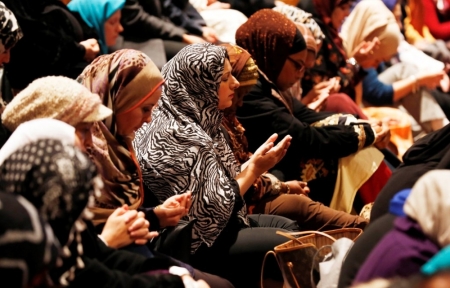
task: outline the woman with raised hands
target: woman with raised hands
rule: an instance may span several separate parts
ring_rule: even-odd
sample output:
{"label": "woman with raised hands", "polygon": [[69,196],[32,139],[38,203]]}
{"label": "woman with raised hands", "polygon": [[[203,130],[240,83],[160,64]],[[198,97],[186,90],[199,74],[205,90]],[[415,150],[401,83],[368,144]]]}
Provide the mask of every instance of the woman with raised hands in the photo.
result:
{"label": "woman with raised hands", "polygon": [[[162,201],[174,195],[192,191],[192,205],[188,214],[190,219],[196,219],[193,226],[191,250],[194,266],[227,278],[237,287],[254,287],[259,282],[261,265],[264,255],[276,245],[285,242],[285,238],[275,234],[277,230],[293,231],[298,229],[296,223],[283,217],[271,215],[247,215],[244,195],[257,178],[281,159],[289,146],[291,136],[285,136],[278,144],[274,145],[277,135],[273,135],[255,152],[250,160],[241,166],[236,161],[233,152],[226,141],[226,134],[221,127],[223,110],[231,106],[239,83],[231,73],[232,70],[226,48],[209,44],[194,44],[184,48],[164,66],[162,73],[166,81],[162,96],[154,113],[152,122],[144,126],[138,131],[135,143],[139,161],[143,170],[144,182]],[[267,270],[276,273],[277,268],[273,266]]]}
{"label": "woman with raised hands", "polygon": [[[310,199],[308,196],[310,190],[306,182],[294,180],[282,182],[277,177],[269,173],[263,173],[255,182],[245,195],[245,200],[250,214],[270,214],[283,216],[295,220],[301,229],[306,230],[321,230],[354,227],[364,228],[367,224],[367,220],[361,217],[332,209]],[[230,137],[230,145],[238,162],[242,164],[246,162],[250,159],[252,154],[248,149],[248,142],[245,136],[245,129],[236,117],[236,109],[242,105],[243,98],[252,88],[257,83],[258,75],[257,67],[249,53],[239,46],[230,44],[222,44],[227,50],[232,68],[232,75],[239,81],[240,85],[236,90],[232,106],[224,110],[224,117],[222,122]]]}

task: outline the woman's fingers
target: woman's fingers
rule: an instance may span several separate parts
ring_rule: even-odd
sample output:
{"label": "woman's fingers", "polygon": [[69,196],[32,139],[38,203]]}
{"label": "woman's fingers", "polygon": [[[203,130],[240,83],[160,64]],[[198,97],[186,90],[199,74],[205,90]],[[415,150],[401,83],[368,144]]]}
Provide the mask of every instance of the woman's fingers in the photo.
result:
{"label": "woman's fingers", "polygon": [[138,215],[138,212],[135,210],[128,210],[130,211],[126,211],[125,215],[124,213],[125,220],[125,224],[129,224],[130,223],[136,219]]}
{"label": "woman's fingers", "polygon": [[158,232],[152,231],[151,232],[147,231],[147,232],[144,236],[137,239],[135,239],[135,244],[140,245],[145,245],[148,241],[149,240],[158,236],[159,234]]}
{"label": "woman's fingers", "polygon": [[130,232],[138,230],[146,226],[147,229],[149,226],[149,221],[144,218],[138,218],[129,226],[128,231]]}
{"label": "woman's fingers", "polygon": [[275,142],[278,137],[278,135],[279,134],[275,133],[273,134],[267,139],[265,143]]}

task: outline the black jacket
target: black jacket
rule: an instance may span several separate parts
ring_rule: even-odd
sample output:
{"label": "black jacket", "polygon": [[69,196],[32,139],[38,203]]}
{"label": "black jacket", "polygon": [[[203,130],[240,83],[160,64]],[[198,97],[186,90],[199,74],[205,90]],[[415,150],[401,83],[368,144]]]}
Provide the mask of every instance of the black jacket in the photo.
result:
{"label": "black jacket", "polygon": [[184,287],[183,283],[180,277],[172,274],[158,273],[158,270],[166,270],[171,266],[178,264],[168,257],[164,257],[156,256],[152,258],[147,258],[138,254],[126,251],[113,249],[106,246],[97,236],[91,223],[88,223],[88,229],[83,232],[82,237],[84,253],[82,258],[86,268],[77,270],[75,280],[71,282],[69,287],[78,287],[83,288],[87,287],[106,288],[126,288],[131,287],[135,288],[162,287],[174,288],[179,287]]}
{"label": "black jacket", "polygon": [[121,23],[124,28],[124,32],[122,34],[126,40],[135,41],[145,41],[154,38],[159,38],[165,40],[182,41],[182,35],[189,33],[202,36],[202,26],[206,26],[206,24],[201,16],[189,3],[179,3],[168,0],[127,0],[122,11]]}
{"label": "black jacket", "polygon": [[[280,140],[287,135],[292,136],[291,144],[286,155],[274,168],[271,172],[282,180],[298,179],[300,174],[300,162],[313,158],[328,159],[336,159],[350,155],[358,151],[358,135],[352,126],[336,125],[317,127],[309,126],[315,122],[323,119],[333,114],[326,112],[316,112],[308,108],[296,99],[292,99],[293,109],[292,115],[285,105],[271,93],[278,89],[261,74],[258,82],[253,88],[243,99],[243,106],[237,109],[238,120],[242,123],[249,143],[249,150],[254,151],[261,145],[274,133],[278,133]],[[369,124],[364,124],[367,137],[364,147],[372,144],[374,140],[374,134]]]}
{"label": "black jacket", "polygon": [[76,78],[80,74],[87,64],[84,60],[85,49],[79,42],[91,38],[98,38],[95,31],[86,25],[78,14],[70,12],[64,4],[57,0],[45,1],[23,0],[5,0],[4,3],[15,15],[23,31],[24,36],[11,51],[11,58],[10,63],[6,65],[12,87],[18,89],[24,89],[29,83],[38,78],[50,75],[61,75],[72,78]]}
{"label": "black jacket", "polygon": [[450,124],[434,132],[428,134],[415,142],[407,151],[403,157],[403,162],[394,172],[377,197],[371,212],[371,221],[379,218],[383,215],[389,212],[389,204],[394,195],[403,189],[412,188],[418,179],[427,172],[436,169],[450,169]]}
{"label": "black jacket", "polygon": [[241,12],[248,17],[249,17],[256,12],[261,9],[271,9],[275,7],[275,0],[223,0],[222,2],[228,3],[231,5],[231,9],[233,9],[237,10]]}

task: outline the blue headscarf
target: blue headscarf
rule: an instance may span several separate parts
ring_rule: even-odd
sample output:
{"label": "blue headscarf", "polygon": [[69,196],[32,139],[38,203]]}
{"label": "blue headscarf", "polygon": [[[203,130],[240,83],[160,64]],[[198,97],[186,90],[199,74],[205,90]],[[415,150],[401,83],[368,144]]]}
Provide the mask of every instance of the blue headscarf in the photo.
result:
{"label": "blue headscarf", "polygon": [[390,203],[389,212],[397,216],[406,216],[405,212],[403,211],[403,207],[407,198],[411,192],[410,188],[406,189],[404,189],[399,192],[391,199]]}
{"label": "blue headscarf", "polygon": [[70,10],[74,12],[78,12],[82,18],[88,26],[95,29],[100,37],[100,45],[102,54],[108,54],[108,48],[106,44],[105,36],[104,27],[105,22],[116,12],[124,7],[125,0],[72,0],[67,6]]}

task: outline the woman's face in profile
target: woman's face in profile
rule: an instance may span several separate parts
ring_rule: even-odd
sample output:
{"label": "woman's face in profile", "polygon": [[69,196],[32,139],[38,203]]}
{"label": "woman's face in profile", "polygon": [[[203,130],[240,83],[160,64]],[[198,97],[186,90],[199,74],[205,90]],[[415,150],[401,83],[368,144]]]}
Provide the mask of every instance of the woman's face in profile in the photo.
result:
{"label": "woman's face in profile", "polygon": [[[345,4],[336,6],[332,13],[331,18],[331,23],[333,27],[337,30],[339,30],[342,26],[345,20],[349,15],[351,11],[352,2],[350,2]],[[332,1],[334,0],[330,0],[328,1]]]}
{"label": "woman's face in profile", "polygon": [[304,76],[304,72],[306,68],[306,63],[305,63],[307,56],[308,51],[305,49],[301,51],[288,56],[278,77],[276,83],[277,88],[281,91],[285,91],[291,87],[297,82]]}
{"label": "woman's face in profile", "polygon": [[232,69],[231,65],[228,59],[226,59],[224,64],[224,68],[221,81],[218,92],[218,96],[219,100],[218,109],[223,110],[232,106],[235,95],[235,90],[239,87],[239,83],[236,79],[231,73]]}
{"label": "woman's face in profile", "polygon": [[139,106],[129,112],[116,115],[117,134],[124,136],[130,135],[140,128],[144,123],[149,123],[151,120],[151,116],[152,112],[157,105],[162,93],[162,89],[160,86],[154,93]]}
{"label": "woman's face in profile", "polygon": [[120,33],[124,30],[123,27],[120,22],[121,16],[121,12],[122,11],[118,10],[105,22],[104,27],[105,40],[107,47],[115,45],[117,39]]}

